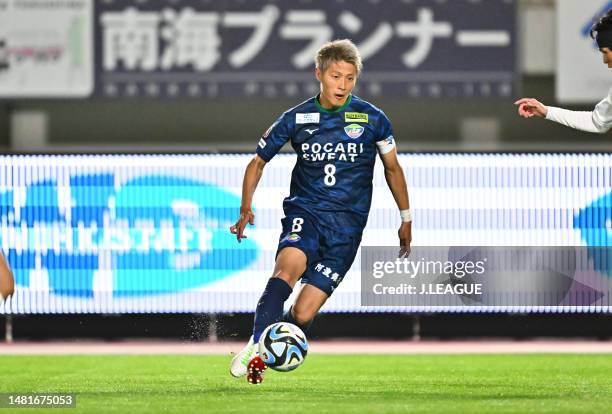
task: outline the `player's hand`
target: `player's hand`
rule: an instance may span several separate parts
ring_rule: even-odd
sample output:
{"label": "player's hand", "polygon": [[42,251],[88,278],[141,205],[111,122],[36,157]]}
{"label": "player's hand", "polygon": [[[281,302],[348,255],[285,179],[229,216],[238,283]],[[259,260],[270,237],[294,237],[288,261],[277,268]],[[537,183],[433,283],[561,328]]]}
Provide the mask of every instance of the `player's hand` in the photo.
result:
{"label": "player's hand", "polygon": [[399,257],[402,258],[408,257],[410,253],[411,235],[411,228],[412,222],[402,222],[402,223],[398,231],[398,235],[400,242],[400,250]]}
{"label": "player's hand", "polygon": [[548,108],[537,100],[532,98],[523,98],[513,103],[518,106],[518,112],[519,116],[526,118],[531,118],[535,116],[540,117],[546,117],[548,112]]}
{"label": "player's hand", "polygon": [[247,224],[254,225],[254,220],[255,216],[250,208],[242,208],[241,206],[240,212],[240,216],[236,223],[230,227],[231,234],[236,234],[238,243],[240,243],[242,238],[248,238],[244,234],[244,230]]}

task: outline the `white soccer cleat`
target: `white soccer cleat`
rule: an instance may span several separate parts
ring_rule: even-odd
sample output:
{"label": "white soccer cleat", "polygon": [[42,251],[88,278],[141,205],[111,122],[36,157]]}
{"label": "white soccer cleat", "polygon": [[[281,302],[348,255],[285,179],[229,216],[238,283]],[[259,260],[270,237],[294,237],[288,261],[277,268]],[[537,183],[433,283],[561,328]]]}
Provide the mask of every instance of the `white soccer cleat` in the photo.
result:
{"label": "white soccer cleat", "polygon": [[258,355],[258,344],[254,344],[253,337],[252,335],[246,346],[238,353],[234,357],[231,362],[230,368],[230,372],[232,376],[237,377],[241,377],[247,375],[249,362],[256,356]]}

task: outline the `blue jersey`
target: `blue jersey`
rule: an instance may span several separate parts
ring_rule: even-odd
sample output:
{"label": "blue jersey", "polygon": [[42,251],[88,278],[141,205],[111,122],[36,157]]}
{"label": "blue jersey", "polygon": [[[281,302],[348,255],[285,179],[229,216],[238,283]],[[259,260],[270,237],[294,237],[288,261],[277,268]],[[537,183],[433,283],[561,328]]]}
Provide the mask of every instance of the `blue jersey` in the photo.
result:
{"label": "blue jersey", "polygon": [[377,152],[385,153],[395,147],[391,123],[382,110],[355,96],[349,95],[345,104],[335,110],[327,110],[320,105],[316,96],[285,112],[266,132],[259,142],[256,153],[267,162],[273,158],[288,140],[297,154],[297,162],[292,173],[290,193],[283,203],[285,214],[301,209],[309,213],[321,224],[343,233],[361,233],[366,224],[371,203],[373,171]]}

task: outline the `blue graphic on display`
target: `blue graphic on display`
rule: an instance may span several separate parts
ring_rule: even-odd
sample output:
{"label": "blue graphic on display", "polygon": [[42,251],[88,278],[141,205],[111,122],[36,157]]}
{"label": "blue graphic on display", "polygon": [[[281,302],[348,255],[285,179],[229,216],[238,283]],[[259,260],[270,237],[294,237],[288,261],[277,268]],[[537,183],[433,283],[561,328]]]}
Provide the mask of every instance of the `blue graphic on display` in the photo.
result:
{"label": "blue graphic on display", "polygon": [[68,193],[64,190],[62,194],[55,180],[39,181],[25,188],[25,201],[19,202],[14,190],[0,193],[1,242],[14,271],[16,283],[29,288],[32,271],[47,271],[49,291],[56,294],[77,297],[93,297],[95,279],[116,297],[137,296],[179,292],[208,285],[227,277],[251,265],[258,255],[257,244],[247,239],[238,244],[228,228],[235,218],[236,210],[240,203],[239,197],[216,186],[187,178],[161,175],[133,177],[116,189],[114,174],[70,176]]}
{"label": "blue graphic on display", "polygon": [[589,248],[587,249],[589,258],[593,261],[594,267],[597,271],[608,276],[612,276],[612,249],[606,249],[606,247],[612,246],[612,192],[597,199],[578,212],[574,219],[574,228],[580,229],[581,237]]}
{"label": "blue graphic on display", "polygon": [[[585,22],[581,29],[581,34],[584,38],[591,39],[590,32],[594,22],[610,9],[612,8],[612,0],[604,6],[593,15],[589,21]],[[594,40],[593,44],[596,49],[600,49],[597,44]]]}

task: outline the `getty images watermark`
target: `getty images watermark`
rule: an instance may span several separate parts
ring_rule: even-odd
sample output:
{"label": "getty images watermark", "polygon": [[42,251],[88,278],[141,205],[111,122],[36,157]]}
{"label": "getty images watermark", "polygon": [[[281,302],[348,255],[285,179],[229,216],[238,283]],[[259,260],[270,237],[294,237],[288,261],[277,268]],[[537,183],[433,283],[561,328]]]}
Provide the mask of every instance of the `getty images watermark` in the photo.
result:
{"label": "getty images watermark", "polygon": [[504,306],[520,307],[525,306],[545,307],[552,306],[612,306],[612,248],[562,247],[413,247],[408,257],[398,257],[398,247],[373,247],[363,246],[361,250],[361,301],[363,306],[417,306],[421,307]]}
{"label": "getty images watermark", "polygon": [[[375,261],[372,265],[372,276],[376,279],[380,279],[390,275],[400,275],[410,280],[410,283],[401,283],[397,285],[387,286],[381,281],[373,285],[373,293],[378,294],[405,294],[409,295],[422,294],[482,294],[482,283],[460,283],[465,276],[480,275],[485,273],[486,258],[477,262],[471,261],[454,261],[427,260],[423,257],[415,261],[406,257],[402,258],[397,257],[394,261]],[[434,275],[443,275],[456,278],[457,283],[430,283],[430,277],[425,282],[412,283],[415,279]]]}

